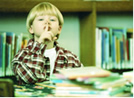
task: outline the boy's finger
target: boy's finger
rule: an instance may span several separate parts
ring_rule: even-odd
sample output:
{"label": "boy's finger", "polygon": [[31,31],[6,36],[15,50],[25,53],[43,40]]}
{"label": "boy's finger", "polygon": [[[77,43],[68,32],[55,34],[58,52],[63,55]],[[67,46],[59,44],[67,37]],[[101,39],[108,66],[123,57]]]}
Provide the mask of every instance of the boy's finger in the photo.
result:
{"label": "boy's finger", "polygon": [[53,39],[54,41],[57,40],[57,37],[54,37]]}
{"label": "boy's finger", "polygon": [[48,25],[46,25],[45,30],[45,32],[48,31]]}

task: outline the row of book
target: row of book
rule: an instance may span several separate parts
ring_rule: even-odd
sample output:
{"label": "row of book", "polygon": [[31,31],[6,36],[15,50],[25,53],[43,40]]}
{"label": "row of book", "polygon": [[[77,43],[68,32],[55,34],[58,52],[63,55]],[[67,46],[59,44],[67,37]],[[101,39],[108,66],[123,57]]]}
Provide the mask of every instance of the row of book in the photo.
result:
{"label": "row of book", "polygon": [[25,33],[23,33],[15,34],[14,32],[10,32],[0,31],[0,76],[8,76],[13,75],[13,74],[11,66],[11,62],[14,56],[20,49],[25,47],[27,44],[28,38],[29,40],[29,35]]}
{"label": "row of book", "polygon": [[133,28],[129,29],[124,28],[104,27],[96,27],[96,66],[106,69],[132,69],[133,67]]}
{"label": "row of book", "polygon": [[[53,77],[52,82],[53,84],[54,82],[56,86],[54,87],[57,88],[53,90],[54,96],[59,97],[99,97],[97,98],[103,97],[101,98],[110,97],[123,97],[125,96],[130,97],[132,94],[132,87],[133,89],[132,81],[133,83],[132,78],[131,79],[125,78],[122,76],[116,73],[113,73],[107,70],[101,69],[103,68],[93,67],[84,67],[80,68],[76,68],[64,69],[59,70],[59,73],[53,75],[57,78],[54,79]],[[133,71],[132,73],[131,71],[131,76],[132,76]]]}

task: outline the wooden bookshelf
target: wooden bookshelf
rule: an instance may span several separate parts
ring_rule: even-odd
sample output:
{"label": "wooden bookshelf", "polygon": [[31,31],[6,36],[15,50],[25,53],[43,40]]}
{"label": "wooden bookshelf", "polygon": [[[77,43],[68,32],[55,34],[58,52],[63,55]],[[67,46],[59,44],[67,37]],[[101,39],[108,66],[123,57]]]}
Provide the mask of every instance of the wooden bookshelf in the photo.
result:
{"label": "wooden bookshelf", "polygon": [[[60,10],[62,12],[77,12],[79,13],[80,21],[80,57],[81,61],[84,65],[85,66],[95,66],[95,34],[96,22],[97,12],[133,12],[133,0],[127,1],[124,0],[120,1],[96,1],[96,2],[92,0],[91,1],[77,0],[45,0],[46,1],[50,2],[57,6]],[[19,13],[25,13],[29,12],[30,9],[37,4],[41,2],[44,2],[44,0],[6,0],[1,0],[0,3],[0,12],[9,13],[14,13],[12,12]]]}
{"label": "wooden bookshelf", "polygon": [[89,13],[81,13],[80,16],[80,56],[82,63],[83,61],[84,66],[95,66],[95,43],[94,45],[95,41],[95,36],[96,20],[96,6],[95,8],[96,3],[94,2],[92,5],[92,11]]}
{"label": "wooden bookshelf", "polygon": [[[57,6],[62,12],[91,12],[92,10],[93,1],[96,1],[94,0],[89,1],[83,0],[45,0],[46,1],[50,2]],[[0,12],[29,12],[30,9],[37,4],[41,2],[44,2],[44,0],[6,0],[0,0]],[[128,0],[124,1],[126,0],[118,1],[112,1],[106,0],[108,1],[98,1],[94,2],[96,3],[96,11],[104,11],[102,12],[107,11],[105,12],[110,11],[133,11],[133,0],[128,1]]]}

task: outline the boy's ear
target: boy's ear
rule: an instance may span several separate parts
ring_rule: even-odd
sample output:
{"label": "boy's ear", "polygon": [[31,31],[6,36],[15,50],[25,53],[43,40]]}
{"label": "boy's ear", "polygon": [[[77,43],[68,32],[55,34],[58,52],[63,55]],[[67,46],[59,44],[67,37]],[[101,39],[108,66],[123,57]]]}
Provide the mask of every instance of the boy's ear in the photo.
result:
{"label": "boy's ear", "polygon": [[33,31],[32,24],[30,28],[29,27],[29,31],[32,35],[34,32]]}
{"label": "boy's ear", "polygon": [[58,34],[60,34],[62,29],[62,26],[59,26],[58,30],[59,30]]}

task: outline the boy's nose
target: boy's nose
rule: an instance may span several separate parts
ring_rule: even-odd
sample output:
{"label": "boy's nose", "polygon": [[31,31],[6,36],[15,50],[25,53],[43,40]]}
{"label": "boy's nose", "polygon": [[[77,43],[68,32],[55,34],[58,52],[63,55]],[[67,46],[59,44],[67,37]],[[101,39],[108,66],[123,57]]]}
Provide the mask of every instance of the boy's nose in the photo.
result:
{"label": "boy's nose", "polygon": [[50,23],[47,19],[45,22],[45,25],[50,25]]}

